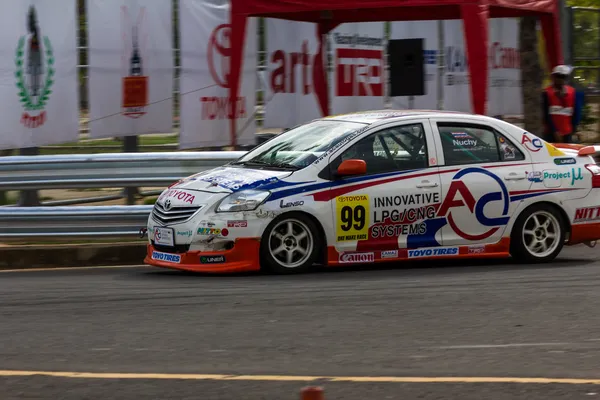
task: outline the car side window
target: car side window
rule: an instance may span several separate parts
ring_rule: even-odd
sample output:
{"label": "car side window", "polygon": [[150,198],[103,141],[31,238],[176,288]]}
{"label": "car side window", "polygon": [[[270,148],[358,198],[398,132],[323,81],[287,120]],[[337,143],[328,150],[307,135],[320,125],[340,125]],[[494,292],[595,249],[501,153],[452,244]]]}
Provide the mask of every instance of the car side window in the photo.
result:
{"label": "car side window", "polygon": [[505,137],[492,128],[487,126],[455,123],[437,123],[444,154],[445,164],[446,166],[495,162],[525,160],[524,154]]}
{"label": "car side window", "polygon": [[425,133],[422,123],[387,128],[365,137],[345,151],[331,164],[334,172],[341,162],[348,159],[360,159],[365,161],[367,165],[367,174],[373,174],[414,169],[427,168],[427,153]]}

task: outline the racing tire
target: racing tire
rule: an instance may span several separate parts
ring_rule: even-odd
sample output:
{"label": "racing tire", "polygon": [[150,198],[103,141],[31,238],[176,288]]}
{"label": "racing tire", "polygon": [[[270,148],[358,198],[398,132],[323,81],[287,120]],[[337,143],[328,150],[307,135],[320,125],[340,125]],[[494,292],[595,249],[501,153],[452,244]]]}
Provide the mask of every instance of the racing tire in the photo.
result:
{"label": "racing tire", "polygon": [[320,231],[314,222],[302,213],[292,212],[278,216],[266,228],[261,239],[260,254],[261,269],[277,274],[285,274],[304,273],[313,270],[319,256],[322,243]]}
{"label": "racing tire", "polygon": [[556,258],[563,248],[566,234],[566,225],[563,217],[559,210],[555,207],[547,204],[534,205],[525,210],[518,218],[512,230],[511,236],[510,251],[511,255],[517,262],[526,263],[543,263],[551,261]]}

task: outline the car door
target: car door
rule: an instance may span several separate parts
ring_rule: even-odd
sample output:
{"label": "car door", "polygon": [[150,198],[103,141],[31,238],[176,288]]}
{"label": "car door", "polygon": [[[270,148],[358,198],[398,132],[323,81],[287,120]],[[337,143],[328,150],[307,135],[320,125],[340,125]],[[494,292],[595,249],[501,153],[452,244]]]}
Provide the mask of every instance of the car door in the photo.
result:
{"label": "car door", "polygon": [[[429,246],[437,239],[427,236],[427,220],[435,214],[435,210],[441,199],[441,186],[431,129],[426,119],[416,122],[407,122],[383,127],[359,140],[330,162],[330,168],[334,173],[342,161],[349,159],[361,159],[367,163],[367,175],[333,179],[331,190],[331,207],[335,239],[335,247],[340,255],[340,262],[369,261],[380,258],[393,258],[405,256],[401,249]],[[364,253],[362,258],[341,255],[349,252]]]}
{"label": "car door", "polygon": [[442,202],[437,214],[440,220],[444,247],[448,246],[497,243],[502,239],[510,219],[519,208],[522,199],[520,195],[527,192],[533,183],[527,178],[532,166],[531,160],[515,143],[514,139],[490,125],[448,118],[431,120],[437,146],[442,188]]}

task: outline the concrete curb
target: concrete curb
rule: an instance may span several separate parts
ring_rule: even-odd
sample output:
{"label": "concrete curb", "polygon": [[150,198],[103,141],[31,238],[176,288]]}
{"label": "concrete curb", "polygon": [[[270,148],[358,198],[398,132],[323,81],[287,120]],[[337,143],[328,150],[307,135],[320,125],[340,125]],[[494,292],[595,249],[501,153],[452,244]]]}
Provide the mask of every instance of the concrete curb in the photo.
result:
{"label": "concrete curb", "polygon": [[55,245],[33,245],[0,247],[0,270],[9,269],[52,268],[106,266],[121,265],[138,265],[143,264],[143,260],[146,254],[146,243],[124,243],[118,244],[107,243],[101,244]]}

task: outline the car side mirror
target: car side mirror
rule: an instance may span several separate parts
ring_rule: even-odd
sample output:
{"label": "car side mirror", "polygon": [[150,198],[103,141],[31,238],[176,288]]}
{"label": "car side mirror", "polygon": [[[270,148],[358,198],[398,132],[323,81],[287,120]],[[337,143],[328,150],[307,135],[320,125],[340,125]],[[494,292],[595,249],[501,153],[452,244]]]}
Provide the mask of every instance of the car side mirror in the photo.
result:
{"label": "car side mirror", "polygon": [[366,174],[367,170],[367,166],[365,161],[360,159],[349,159],[342,162],[339,166],[337,170],[337,176],[341,177],[346,176],[352,176]]}

